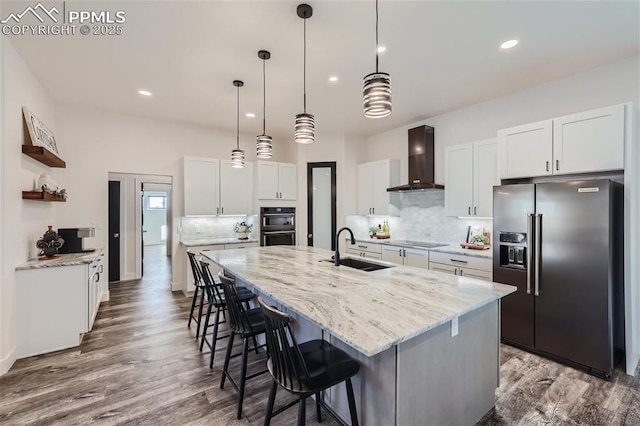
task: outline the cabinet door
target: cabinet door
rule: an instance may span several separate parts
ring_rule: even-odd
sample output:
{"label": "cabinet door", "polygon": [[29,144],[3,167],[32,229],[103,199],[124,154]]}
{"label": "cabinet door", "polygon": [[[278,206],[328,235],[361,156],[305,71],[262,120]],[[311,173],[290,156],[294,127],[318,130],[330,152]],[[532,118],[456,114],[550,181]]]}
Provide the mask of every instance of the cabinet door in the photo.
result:
{"label": "cabinet door", "polygon": [[429,262],[429,270],[454,275],[459,275],[458,271],[459,273],[458,267],[450,265],[431,262]]}
{"label": "cabinet door", "polygon": [[498,131],[498,171],[500,179],[523,177],[530,177],[548,175],[552,173],[551,163],[553,146],[552,133],[552,119],[510,128]]}
{"label": "cabinet door", "polygon": [[470,268],[460,268],[460,275],[468,277],[475,278],[488,281],[492,281],[492,272],[490,271],[479,270]]}
{"label": "cabinet door", "polygon": [[383,260],[381,255],[379,254],[366,252],[362,252],[362,257],[376,260]]}
{"label": "cabinet door", "polygon": [[473,147],[474,152],[473,157],[474,166],[473,171],[474,176],[473,181],[474,188],[473,193],[473,212],[474,216],[493,217],[493,186],[500,184],[497,175],[497,143],[495,139],[489,139],[489,140],[474,142]]}
{"label": "cabinet door", "polygon": [[279,191],[280,199],[287,200],[297,200],[297,167],[295,164],[283,163],[278,163],[279,173]]}
{"label": "cabinet door", "polygon": [[445,214],[449,216],[469,216],[473,214],[473,144],[463,144],[445,148]]}
{"label": "cabinet door", "polygon": [[403,248],[401,247],[387,246],[383,246],[382,249],[381,260],[402,265],[404,261],[403,254]]}
{"label": "cabinet door", "polygon": [[372,213],[378,215],[390,215],[389,206],[390,201],[389,194],[386,190],[390,185],[391,178],[390,160],[384,160],[371,163],[372,199]]}
{"label": "cabinet door", "polygon": [[256,161],[257,174],[258,199],[278,199],[279,194],[278,177],[279,172],[278,170],[278,162],[268,162]]}
{"label": "cabinet door", "polygon": [[429,268],[428,253],[427,251],[420,250],[408,248],[404,250],[404,265],[422,268],[427,269]]}
{"label": "cabinet door", "polygon": [[558,118],[553,120],[553,142],[554,160],[553,169],[555,174],[576,173],[624,169],[625,111],[625,105],[622,104]]}
{"label": "cabinet door", "polygon": [[218,180],[219,172],[219,160],[214,159],[191,157],[185,157],[184,162],[184,212],[185,216],[192,215],[214,215],[218,213],[219,201],[219,184]]}
{"label": "cabinet door", "polygon": [[239,215],[247,215],[253,213],[252,204],[253,192],[252,188],[253,176],[253,167],[252,163],[245,163],[245,168],[231,168],[232,162],[228,160],[220,160],[220,214]]}
{"label": "cabinet door", "polygon": [[373,167],[372,163],[358,164],[357,200],[357,210],[359,215],[365,215],[372,214],[373,200],[373,194],[372,190],[373,186],[373,172],[372,174]]}

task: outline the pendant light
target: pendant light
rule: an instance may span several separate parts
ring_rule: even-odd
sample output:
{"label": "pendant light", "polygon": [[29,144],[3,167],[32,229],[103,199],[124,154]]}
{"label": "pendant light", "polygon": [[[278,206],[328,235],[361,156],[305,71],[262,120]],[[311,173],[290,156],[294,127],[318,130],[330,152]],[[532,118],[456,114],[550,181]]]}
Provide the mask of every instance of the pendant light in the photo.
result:
{"label": "pendant light", "polygon": [[389,116],[392,112],[392,104],[390,74],[378,71],[378,65],[379,61],[378,48],[378,0],[376,0],[376,27],[375,31],[376,37],[376,71],[364,77],[363,84],[363,105],[365,118],[381,118]]}
{"label": "pendant light", "polygon": [[314,142],[315,138],[315,125],[314,116],[306,112],[306,20],[312,16],[313,10],[311,6],[307,4],[300,4],[297,8],[297,15],[303,19],[303,82],[303,100],[304,112],[296,115],[295,121],[294,140],[296,143],[305,144],[310,144]]}
{"label": "pendant light", "polygon": [[266,60],[270,59],[270,52],[263,50],[258,51],[258,56],[263,62],[263,131],[261,135],[257,136],[256,149],[257,147],[257,157],[263,159],[272,157],[272,137],[266,134],[266,87],[265,68]]}
{"label": "pendant light", "polygon": [[238,80],[234,80],[233,84],[237,89],[237,144],[236,149],[232,150],[231,159],[232,164],[231,168],[244,168],[245,160],[245,152],[239,148],[239,118],[240,114],[239,101],[240,97],[239,96],[240,88],[244,85],[243,81]]}

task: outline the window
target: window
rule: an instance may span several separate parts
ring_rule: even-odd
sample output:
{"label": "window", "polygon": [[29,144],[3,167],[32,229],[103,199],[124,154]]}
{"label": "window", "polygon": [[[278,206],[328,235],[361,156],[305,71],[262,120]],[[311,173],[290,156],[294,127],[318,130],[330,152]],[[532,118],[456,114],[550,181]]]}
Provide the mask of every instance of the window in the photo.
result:
{"label": "window", "polygon": [[149,196],[148,199],[148,209],[166,209],[166,201],[167,197],[165,196]]}

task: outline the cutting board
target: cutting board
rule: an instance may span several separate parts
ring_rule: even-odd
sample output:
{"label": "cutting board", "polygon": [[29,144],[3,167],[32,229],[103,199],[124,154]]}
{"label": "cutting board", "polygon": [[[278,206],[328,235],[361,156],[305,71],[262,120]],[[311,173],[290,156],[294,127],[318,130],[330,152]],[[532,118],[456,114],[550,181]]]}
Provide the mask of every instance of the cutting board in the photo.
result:
{"label": "cutting board", "polygon": [[470,243],[460,243],[461,248],[465,248],[477,250],[486,250],[491,248],[491,246],[489,245],[478,245]]}

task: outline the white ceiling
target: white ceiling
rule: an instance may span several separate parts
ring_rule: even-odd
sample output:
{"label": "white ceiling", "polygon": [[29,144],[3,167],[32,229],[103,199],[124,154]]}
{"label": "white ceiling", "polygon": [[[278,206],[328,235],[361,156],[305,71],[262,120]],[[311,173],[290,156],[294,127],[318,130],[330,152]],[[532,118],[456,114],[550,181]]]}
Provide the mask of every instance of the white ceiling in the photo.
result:
{"label": "white ceiling", "polygon": [[[388,49],[380,58],[380,70],[391,73],[393,92],[393,115],[377,120],[363,118],[361,103],[362,77],[375,70],[374,1],[311,1],[315,14],[307,21],[308,47],[308,112],[315,114],[319,133],[326,130],[369,135],[386,130],[637,54],[640,48],[639,1],[611,1],[380,1],[380,40]],[[256,112],[255,119],[241,117],[241,132],[261,134],[262,91],[260,49],[270,50],[273,56],[267,63],[267,132],[276,138],[291,139],[294,115],[302,111],[302,20],[296,16],[297,1],[268,1],[66,2],[67,9],[126,11],[123,36],[11,36],[14,45],[56,101],[149,117],[195,123],[235,131],[236,92],[231,80],[242,79],[246,85],[241,90],[241,112]],[[521,44],[509,51],[499,51],[499,43],[515,37]],[[3,13],[23,10],[25,3],[2,2]],[[146,99],[136,93],[142,87],[154,93]],[[337,75],[340,80],[335,85],[328,82],[329,75]]]}

